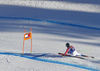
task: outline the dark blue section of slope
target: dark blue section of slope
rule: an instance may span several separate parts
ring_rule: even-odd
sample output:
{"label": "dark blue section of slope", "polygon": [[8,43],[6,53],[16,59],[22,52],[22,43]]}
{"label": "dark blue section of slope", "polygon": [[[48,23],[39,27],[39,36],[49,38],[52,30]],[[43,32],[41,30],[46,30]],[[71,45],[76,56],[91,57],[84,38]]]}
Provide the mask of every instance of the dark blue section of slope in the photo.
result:
{"label": "dark blue section of slope", "polygon": [[[100,71],[100,70],[98,70],[93,68],[85,67],[86,66],[79,65],[68,63],[63,62],[59,61],[52,60],[48,59],[44,59],[37,56],[33,56],[23,55],[20,53],[10,53],[4,52],[0,52],[0,54],[7,55],[17,56],[30,59],[33,60],[45,62],[53,63],[58,64],[71,66],[84,69],[94,71]],[[42,54],[45,55],[47,54]]]}
{"label": "dark blue section of slope", "polygon": [[79,25],[68,23],[61,22],[51,21],[46,21],[52,23],[53,23],[66,25],[76,27],[84,28],[91,29],[100,30],[100,28],[91,27],[87,26]]}
{"label": "dark blue section of slope", "polygon": [[[69,23],[59,22],[56,21],[44,20],[47,22],[56,24],[60,24],[65,25],[77,27],[90,29],[99,30],[100,30],[100,28],[92,27],[80,25],[73,24]],[[0,18],[7,19],[16,19],[23,20],[27,20],[40,21],[45,21],[38,19],[29,18],[21,17],[6,17],[0,16]]]}

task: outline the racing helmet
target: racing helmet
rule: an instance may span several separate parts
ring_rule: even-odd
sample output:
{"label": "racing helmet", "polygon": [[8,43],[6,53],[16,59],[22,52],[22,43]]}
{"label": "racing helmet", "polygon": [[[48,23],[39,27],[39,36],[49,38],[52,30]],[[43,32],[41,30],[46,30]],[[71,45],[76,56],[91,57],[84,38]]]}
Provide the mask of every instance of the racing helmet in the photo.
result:
{"label": "racing helmet", "polygon": [[66,47],[69,48],[70,46],[70,44],[68,43],[66,43]]}

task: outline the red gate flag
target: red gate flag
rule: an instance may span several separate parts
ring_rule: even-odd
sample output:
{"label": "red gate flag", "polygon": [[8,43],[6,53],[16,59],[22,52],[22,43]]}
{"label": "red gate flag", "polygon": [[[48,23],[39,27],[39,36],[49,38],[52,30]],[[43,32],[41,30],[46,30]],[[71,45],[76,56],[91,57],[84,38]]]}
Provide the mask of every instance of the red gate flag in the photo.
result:
{"label": "red gate flag", "polygon": [[24,31],[25,35],[24,33],[23,45],[22,56],[24,53],[24,44],[25,40],[31,39],[31,54],[32,52],[32,28],[29,29],[31,29],[30,32],[26,33],[25,34],[26,31],[25,29]]}
{"label": "red gate flag", "polygon": [[32,39],[32,33],[30,31],[29,33],[25,33],[24,36],[24,40]]}

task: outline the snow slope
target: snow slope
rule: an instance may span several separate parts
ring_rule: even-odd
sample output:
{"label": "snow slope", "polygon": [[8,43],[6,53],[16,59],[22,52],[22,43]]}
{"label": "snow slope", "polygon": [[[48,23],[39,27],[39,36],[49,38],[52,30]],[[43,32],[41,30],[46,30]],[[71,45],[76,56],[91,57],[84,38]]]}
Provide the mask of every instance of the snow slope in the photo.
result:
{"label": "snow slope", "polygon": [[[0,42],[0,66],[0,70],[5,71],[54,71],[62,71],[60,70],[67,71],[65,70],[72,71],[76,70],[74,71],[80,70],[84,71],[93,70],[100,70],[100,55],[99,57],[100,51],[100,40],[100,24],[99,26],[100,19],[99,21],[100,15],[100,1],[98,0],[86,0],[88,1],[80,0],[75,1],[71,0],[54,0],[56,1],[51,0],[45,1],[40,0],[36,1],[32,0],[0,0],[0,37],[1,35]],[[77,51],[83,54],[84,54],[96,57],[94,59],[88,58],[84,60],[78,59],[76,58],[62,57],[58,55],[58,52],[65,52],[66,48],[64,43],[68,42],[75,46]],[[32,27],[32,34],[33,52],[31,55],[30,51],[31,47],[30,40],[25,41],[25,56],[21,56],[23,44],[23,40],[24,30],[25,28],[28,33],[30,31],[30,27]],[[8,54],[3,54],[4,52]]]}

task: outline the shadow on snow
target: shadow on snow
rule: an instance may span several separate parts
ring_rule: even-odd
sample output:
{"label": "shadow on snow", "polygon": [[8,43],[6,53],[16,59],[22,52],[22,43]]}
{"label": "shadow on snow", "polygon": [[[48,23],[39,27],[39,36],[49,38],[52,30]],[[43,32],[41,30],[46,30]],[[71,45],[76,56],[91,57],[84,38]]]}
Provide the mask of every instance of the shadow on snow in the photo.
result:
{"label": "shadow on snow", "polygon": [[[8,5],[2,5],[1,3],[0,8],[0,32],[22,32],[25,30],[23,29],[31,30],[28,28],[32,27],[34,29],[33,34],[34,32],[37,33],[44,33],[49,34],[58,35],[66,37],[75,38],[87,39],[93,37],[98,37],[99,39],[100,35],[100,28],[99,24],[100,20],[99,21],[100,15],[99,13],[92,13],[84,12],[74,11],[60,10],[46,9],[31,7],[20,6]],[[92,45],[96,45],[100,46],[100,44],[95,44],[95,43]],[[68,40],[68,41],[73,42],[78,42],[76,41],[72,41]],[[65,41],[67,40],[63,40],[61,41]],[[80,43],[84,43],[86,42],[82,42]],[[61,22],[56,22],[59,21]],[[69,22],[70,20],[70,24]],[[90,44],[92,44],[91,42]],[[51,20],[53,21],[50,21]],[[64,22],[66,23],[63,23]]]}

